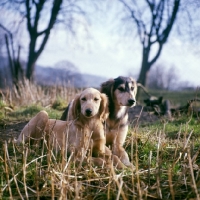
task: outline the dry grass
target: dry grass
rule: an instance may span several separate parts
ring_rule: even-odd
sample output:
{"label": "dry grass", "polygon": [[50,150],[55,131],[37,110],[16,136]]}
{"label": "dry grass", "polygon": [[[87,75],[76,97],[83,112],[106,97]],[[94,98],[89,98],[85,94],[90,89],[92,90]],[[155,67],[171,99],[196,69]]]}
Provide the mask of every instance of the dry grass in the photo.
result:
{"label": "dry grass", "polygon": [[[70,156],[66,157],[66,152],[61,151],[57,156],[55,152],[47,147],[45,140],[39,145],[23,144],[17,147],[12,139],[5,141],[0,150],[0,199],[96,199],[158,199],[182,199],[199,200],[200,190],[200,129],[199,120],[186,117],[178,119],[174,122],[165,122],[154,127],[138,127],[138,124],[134,127],[130,129],[126,142],[125,147],[133,163],[136,167],[135,172],[130,169],[118,170],[114,169],[112,164],[101,168],[93,165],[90,161],[90,155],[88,161],[81,166],[77,165],[72,161]],[[31,86],[27,91],[32,91],[32,96],[30,92],[19,98],[10,96],[14,95],[10,93],[9,99],[4,99],[7,103],[16,105],[33,103],[32,98],[35,103],[42,101],[42,106],[54,105],[56,95],[66,99],[72,98],[76,91],[66,91],[66,96],[55,92],[56,88],[46,93],[43,89],[39,89],[35,86]],[[195,129],[191,124],[193,120]],[[173,132],[173,138],[171,132],[169,135],[169,130]],[[68,98],[67,94],[73,94]],[[38,95],[34,94],[36,89]]]}
{"label": "dry grass", "polygon": [[66,104],[70,101],[79,90],[73,87],[55,86],[50,87],[40,86],[33,84],[31,84],[27,81],[26,80],[24,84],[19,84],[18,90],[15,86],[11,89],[7,89],[3,91],[0,90],[0,100],[4,102],[8,105],[12,107],[15,106],[27,106],[35,104],[39,104],[44,107],[52,106],[58,99],[64,99]]}
{"label": "dry grass", "polygon": [[199,173],[200,155],[200,147],[195,145],[191,138],[192,132],[182,138],[180,136],[181,132],[175,141],[170,141],[165,138],[165,132],[161,130],[151,134],[151,137],[145,136],[136,137],[135,132],[130,131],[129,140],[126,144],[126,149],[129,151],[133,142],[133,148],[130,152],[133,162],[136,167],[136,172],[130,169],[118,170],[114,169],[112,165],[100,168],[93,166],[89,156],[88,162],[81,166],[77,165],[62,151],[58,155],[52,150],[47,148],[45,140],[41,146],[35,145],[30,146],[29,144],[18,146],[12,141],[4,143],[0,156],[1,186],[1,192],[0,194],[2,199],[9,197],[12,199],[27,199],[44,197],[47,199],[141,199],[199,199],[200,187],[200,177]]}

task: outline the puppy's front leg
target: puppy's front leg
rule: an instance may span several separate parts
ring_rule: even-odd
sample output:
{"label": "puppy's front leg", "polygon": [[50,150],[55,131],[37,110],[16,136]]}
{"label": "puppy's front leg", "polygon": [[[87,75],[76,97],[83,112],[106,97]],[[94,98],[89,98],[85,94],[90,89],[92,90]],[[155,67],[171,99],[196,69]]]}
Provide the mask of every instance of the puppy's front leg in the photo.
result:
{"label": "puppy's front leg", "polygon": [[123,147],[127,134],[128,130],[128,126],[123,126],[125,127],[120,128],[116,136],[115,137],[112,147],[113,154],[119,157],[119,158],[123,164],[129,167],[133,165],[130,162],[129,157],[127,153]]}
{"label": "puppy's front leg", "polygon": [[129,157],[127,153],[123,147],[119,144],[115,144],[117,143],[113,144],[112,148],[113,152],[114,155],[118,156],[122,163],[127,166],[130,167],[128,166],[132,166],[132,164],[130,162]]}
{"label": "puppy's front leg", "polygon": [[95,157],[101,157],[105,155],[106,139],[104,133],[104,128],[102,123],[97,123],[94,129],[93,130],[92,136],[91,138],[93,142],[92,147],[92,155]]}
{"label": "puppy's front leg", "polygon": [[106,163],[111,164],[111,160],[113,162],[113,166],[117,168],[118,169],[122,169],[126,168],[126,167],[116,155],[112,154],[111,150],[106,146],[105,149],[105,157]]}
{"label": "puppy's front leg", "polygon": [[97,139],[93,139],[92,150],[92,156],[96,157],[100,157],[104,155],[105,153],[105,137],[103,138]]}

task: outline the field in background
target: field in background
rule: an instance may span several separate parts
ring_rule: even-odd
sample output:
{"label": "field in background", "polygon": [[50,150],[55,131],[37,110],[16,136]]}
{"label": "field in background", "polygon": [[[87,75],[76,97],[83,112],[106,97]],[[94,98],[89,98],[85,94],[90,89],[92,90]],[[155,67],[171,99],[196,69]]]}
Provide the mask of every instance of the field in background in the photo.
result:
{"label": "field in background", "polygon": [[[80,166],[75,166],[68,156],[67,160],[64,152],[58,155],[46,148],[45,141],[40,147],[25,145],[17,146],[13,143],[12,136],[17,136],[26,122],[40,110],[44,109],[49,113],[50,117],[59,119],[63,110],[69,102],[79,90],[72,88],[57,87],[49,88],[44,88],[28,84],[24,87],[8,91],[0,96],[0,133],[5,136],[0,139],[0,199],[38,199],[52,199],[56,198],[67,199],[165,199],[186,199],[195,200],[199,199],[200,189],[200,123],[198,116],[187,116],[186,114],[176,117],[171,121],[165,118],[161,118],[159,122],[146,125],[136,125],[130,129],[126,140],[125,147],[128,152],[132,162],[136,167],[135,171],[130,169],[116,170],[110,165],[101,169],[92,165],[89,158],[87,164]],[[198,91],[177,92],[150,91],[150,94],[157,96],[162,96],[175,104],[185,105],[187,101],[200,95]],[[16,129],[21,122],[23,126]]]}
{"label": "field in background", "polygon": [[[188,90],[175,91],[159,90],[150,90],[148,91],[150,95],[158,97],[162,96],[164,100],[169,99],[173,107],[174,106],[185,106],[189,100],[196,98],[199,98],[200,100],[200,90],[198,87],[195,91],[194,89]],[[143,92],[141,93],[140,102],[143,103],[143,100],[148,98],[148,96]]]}

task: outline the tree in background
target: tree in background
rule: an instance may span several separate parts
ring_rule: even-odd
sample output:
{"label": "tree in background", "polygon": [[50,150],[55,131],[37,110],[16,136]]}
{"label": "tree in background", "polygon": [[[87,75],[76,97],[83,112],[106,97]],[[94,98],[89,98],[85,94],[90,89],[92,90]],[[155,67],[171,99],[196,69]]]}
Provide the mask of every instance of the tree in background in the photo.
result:
{"label": "tree in background", "polygon": [[[51,15],[50,16],[46,26],[43,30],[39,30],[39,25],[41,18],[43,9],[45,9],[45,0],[39,0],[38,2],[30,0],[27,0],[24,2],[25,6],[25,13],[27,24],[27,28],[29,35],[30,41],[29,46],[28,59],[26,71],[26,78],[31,81],[33,80],[33,75],[36,61],[41,54],[49,38],[51,29],[54,27],[58,14],[60,11],[62,3],[62,0],[54,0],[51,9],[48,9],[47,13]],[[42,38],[42,39],[38,48],[37,44],[40,38]]]}
{"label": "tree in background", "polygon": [[76,16],[80,14],[84,16],[84,12],[78,4],[78,0],[47,0],[49,1],[41,0],[20,0],[22,1],[14,0],[6,0],[0,4],[0,6],[6,9],[11,9],[18,13],[21,18],[19,25],[20,26],[25,18],[26,22],[26,27],[28,32],[29,38],[29,42],[27,63],[26,70],[25,75],[26,73],[26,78],[30,81],[34,81],[34,77],[35,65],[37,60],[43,51],[45,47],[50,36],[51,31],[57,23],[62,23],[67,26],[68,30],[74,33],[73,24],[76,20]]}
{"label": "tree in background", "polygon": [[[10,72],[12,80],[12,84],[15,85],[16,89],[18,89],[18,84],[21,79],[23,81],[24,76],[24,72],[22,66],[20,62],[20,51],[21,47],[19,46],[18,45],[17,53],[17,55],[14,49],[14,47],[13,34],[6,28],[1,24],[0,25],[0,29],[3,33],[0,38],[1,38],[1,42],[3,37],[4,38],[7,52],[8,61],[8,65],[11,73]],[[2,56],[1,60],[1,64],[6,64],[5,62],[5,58],[4,61]],[[3,81],[4,82],[5,75],[6,73],[3,74],[3,77],[0,77]],[[7,85],[9,85],[9,81],[7,79]],[[2,47],[4,43],[2,41]],[[4,70],[5,72],[9,70]],[[3,85],[3,83],[0,84]]]}
{"label": "tree in background", "polygon": [[168,38],[176,19],[177,15],[179,11],[180,3],[181,0],[158,0],[160,1],[152,0],[145,0],[141,1],[131,0],[133,1],[125,0],[119,0],[122,4],[125,10],[126,16],[128,15],[128,18],[131,19],[132,25],[137,27],[137,31],[140,41],[142,45],[142,59],[140,73],[138,78],[138,82],[145,86],[146,85],[147,77],[149,71],[152,65],[156,62],[160,55],[162,51],[164,45],[167,41]]}

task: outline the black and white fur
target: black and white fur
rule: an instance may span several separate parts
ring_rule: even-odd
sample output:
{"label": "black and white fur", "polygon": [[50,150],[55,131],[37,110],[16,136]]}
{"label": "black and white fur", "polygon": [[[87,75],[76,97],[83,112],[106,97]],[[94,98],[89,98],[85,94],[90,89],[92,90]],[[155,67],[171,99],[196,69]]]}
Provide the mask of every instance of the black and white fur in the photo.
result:
{"label": "black and white fur", "polygon": [[106,121],[106,144],[107,146],[111,145],[112,147],[113,154],[118,156],[122,162],[123,163],[127,166],[131,166],[133,164],[131,164],[127,153],[123,147],[127,135],[128,129],[128,109],[136,105],[136,101],[137,85],[136,81],[133,78],[129,77],[125,77],[119,76],[118,78],[112,79],[109,80],[103,83],[102,83],[100,91],[101,93],[105,93],[108,97],[109,101],[109,116]]}
{"label": "black and white fur", "polygon": [[[128,129],[128,109],[136,105],[136,101],[137,85],[136,81],[130,77],[124,77],[120,76],[117,78],[111,79],[101,84],[100,92],[106,94],[108,98],[109,102],[109,115],[105,123],[106,127],[106,146],[112,146],[112,150],[114,155],[118,156],[122,162],[127,166],[132,166],[127,153],[123,147],[127,135]],[[71,103],[70,103],[62,115],[61,120],[65,121],[69,119],[69,114]]]}

